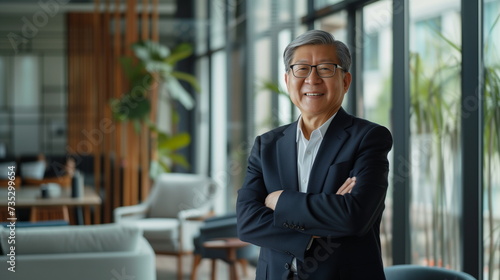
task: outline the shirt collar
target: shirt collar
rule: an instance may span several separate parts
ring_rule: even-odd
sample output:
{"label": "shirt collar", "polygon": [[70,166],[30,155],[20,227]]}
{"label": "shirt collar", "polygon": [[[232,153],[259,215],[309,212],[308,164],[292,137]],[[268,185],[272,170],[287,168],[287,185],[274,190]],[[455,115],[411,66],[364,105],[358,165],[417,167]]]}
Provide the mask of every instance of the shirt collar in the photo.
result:
{"label": "shirt collar", "polygon": [[[336,113],[326,121],[318,128],[313,131],[319,130],[319,132],[321,136],[322,139],[326,133],[327,130],[334,117],[335,117],[337,113]],[[300,114],[299,119],[297,125],[296,141],[297,143],[302,135],[303,137],[302,128],[302,117]]]}

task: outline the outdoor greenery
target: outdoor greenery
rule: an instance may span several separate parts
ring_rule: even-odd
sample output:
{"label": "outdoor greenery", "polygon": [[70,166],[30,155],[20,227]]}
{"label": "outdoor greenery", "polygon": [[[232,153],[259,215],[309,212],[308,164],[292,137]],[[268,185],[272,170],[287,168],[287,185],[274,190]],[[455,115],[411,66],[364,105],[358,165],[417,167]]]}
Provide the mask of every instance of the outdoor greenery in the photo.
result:
{"label": "outdoor greenery", "polygon": [[[424,242],[423,255],[418,257],[423,259],[430,265],[446,266],[456,268],[460,264],[458,247],[459,217],[457,201],[460,201],[459,191],[459,167],[456,163],[460,162],[459,130],[460,126],[460,65],[459,56],[452,56],[446,61],[437,64],[434,69],[430,69],[418,53],[412,53],[410,59],[411,87],[411,106],[412,144],[413,192],[416,196],[412,199],[413,209],[418,211],[413,213],[413,226],[417,229],[414,233],[418,241],[415,245],[419,247],[421,242]],[[418,236],[423,234],[423,240]]]}
{"label": "outdoor greenery", "polygon": [[[485,52],[484,83],[484,100],[483,104],[484,108],[484,179],[485,203],[488,215],[485,230],[487,236],[484,241],[485,245],[485,252],[488,256],[485,260],[488,266],[488,273],[486,279],[493,280],[496,272],[499,280],[500,278],[500,256],[495,255],[500,252],[500,216],[495,216],[494,201],[494,196],[500,192],[500,177],[498,173],[500,169],[500,63],[498,42],[495,47],[494,41],[497,36],[494,36],[494,31],[499,29],[498,23],[500,19],[499,14],[485,36]],[[497,209],[496,214],[500,213]]]}
{"label": "outdoor greenery", "polygon": [[[467,131],[460,131],[461,117],[467,117],[468,111],[461,111],[460,84],[462,50],[460,46],[449,39],[437,30],[433,30],[437,36],[431,44],[439,59],[435,61],[425,60],[420,53],[411,53],[411,103],[412,141],[418,151],[411,154],[418,158],[413,180],[416,185],[412,188],[420,195],[412,201],[426,201],[431,198],[431,215],[423,211],[415,215],[421,221],[413,221],[415,226],[424,225],[424,258],[432,265],[445,266],[460,269],[458,241],[460,209],[455,208],[460,205],[461,197],[457,195],[460,188],[460,145],[460,135]],[[500,63],[496,51],[492,46],[493,30],[498,22],[499,16],[485,37],[485,49],[484,84],[483,106],[484,120],[484,163],[485,233],[484,248],[486,255],[485,264],[488,268],[486,279],[494,279],[495,275],[499,275],[498,258],[497,254],[500,249],[500,218],[494,208],[494,198],[500,190],[500,182],[498,172],[500,165]]]}
{"label": "outdoor greenery", "polygon": [[186,168],[190,167],[187,161],[178,151],[190,144],[190,134],[183,132],[174,133],[160,130],[156,121],[156,116],[151,115],[152,107],[159,104],[151,104],[151,90],[159,90],[158,102],[167,102],[172,114],[172,122],[169,126],[174,130],[179,117],[172,102],[176,101],[187,109],[193,108],[195,101],[179,81],[185,81],[199,92],[199,86],[195,77],[187,73],[181,72],[175,70],[176,63],[190,56],[193,51],[190,44],[181,44],[172,50],[156,42],[150,41],[141,41],[132,45],[134,57],[125,57],[121,59],[122,68],[128,79],[131,90],[127,92],[119,99],[114,99],[110,102],[114,116],[117,121],[125,121],[132,122],[138,134],[142,125],[148,126],[150,132],[155,136],[158,159],[152,162],[152,170],[161,169],[166,172],[170,172],[174,163]]}

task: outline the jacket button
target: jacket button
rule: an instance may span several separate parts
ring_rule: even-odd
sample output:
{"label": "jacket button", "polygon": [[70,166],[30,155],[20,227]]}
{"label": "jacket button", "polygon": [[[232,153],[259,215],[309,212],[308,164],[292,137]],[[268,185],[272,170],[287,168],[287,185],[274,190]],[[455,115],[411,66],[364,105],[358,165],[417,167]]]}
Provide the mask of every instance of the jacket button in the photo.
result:
{"label": "jacket button", "polygon": [[302,225],[300,228],[301,231],[304,231],[305,229],[304,225],[303,227]]}
{"label": "jacket button", "polygon": [[284,268],[288,270],[289,268],[290,270],[290,265],[287,263],[286,262],[284,267],[286,267]]}
{"label": "jacket button", "polygon": [[283,223],[283,227],[288,228],[289,228],[289,225],[287,223]]}

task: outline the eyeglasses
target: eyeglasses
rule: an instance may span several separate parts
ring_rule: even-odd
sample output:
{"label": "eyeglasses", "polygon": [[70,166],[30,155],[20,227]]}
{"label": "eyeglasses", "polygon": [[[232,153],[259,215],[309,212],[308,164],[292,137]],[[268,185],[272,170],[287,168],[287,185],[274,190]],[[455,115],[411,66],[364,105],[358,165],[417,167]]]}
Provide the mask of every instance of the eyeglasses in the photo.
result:
{"label": "eyeglasses", "polygon": [[345,69],[339,65],[338,64],[330,63],[324,63],[322,64],[315,65],[301,64],[296,64],[290,65],[293,75],[297,78],[307,78],[310,74],[312,72],[312,68],[315,67],[317,72],[318,76],[322,78],[328,78],[334,76],[337,68],[341,69],[341,70],[345,71]]}

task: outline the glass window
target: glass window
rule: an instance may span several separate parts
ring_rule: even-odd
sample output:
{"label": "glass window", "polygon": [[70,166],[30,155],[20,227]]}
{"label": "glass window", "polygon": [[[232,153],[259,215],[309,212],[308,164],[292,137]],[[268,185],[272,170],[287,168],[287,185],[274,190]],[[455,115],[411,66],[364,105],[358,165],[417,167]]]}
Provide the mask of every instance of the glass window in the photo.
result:
{"label": "glass window", "polygon": [[461,202],[461,133],[460,129],[461,95],[460,79],[461,59],[460,45],[461,39],[460,0],[451,0],[432,3],[410,0],[410,90],[411,98],[410,119],[411,165],[412,171],[410,213],[412,263],[451,268],[457,270],[461,270],[460,222]]}
{"label": "glass window", "polygon": [[364,39],[363,50],[364,70],[375,71],[379,69],[379,58],[380,60],[379,53],[379,33],[376,32],[372,33],[363,33]]}
{"label": "glass window", "polygon": [[[338,13],[333,14],[320,19],[315,22],[315,28],[326,31],[332,34],[335,38],[335,39],[339,40],[343,42],[347,45],[347,13],[344,9]],[[348,102],[349,98],[344,98],[342,105],[343,108],[346,109],[348,108]],[[354,51],[350,49],[351,53]]]}
{"label": "glass window", "polygon": [[4,56],[0,56],[0,158],[5,157],[10,148],[10,125],[8,105],[7,92],[7,82],[9,79],[9,71],[7,71],[9,64],[8,66],[9,57]]}
{"label": "glass window", "polygon": [[19,55],[14,57],[13,58],[13,76],[14,78],[12,82],[13,87],[12,94],[13,97],[11,106],[24,109],[28,107],[37,109],[40,104],[40,87],[39,58],[34,55]]}
{"label": "glass window", "polygon": [[443,44],[440,40],[436,40],[436,35],[441,34],[442,32],[441,21],[441,17],[439,16],[434,18],[428,19],[419,20],[415,22],[414,28],[415,36],[413,36],[414,40],[415,52],[421,56],[426,58],[428,62],[433,64],[437,61],[438,57],[440,51],[442,51],[438,46]]}
{"label": "glass window", "polygon": [[294,14],[295,14],[297,18],[294,20],[298,23],[300,22],[300,18],[306,15],[307,13],[307,0],[296,0],[298,1],[294,1],[295,5],[295,9]]}
{"label": "glass window", "polygon": [[196,50],[195,50],[197,54],[201,54],[207,51],[207,43],[206,45],[207,39],[207,14],[206,16],[207,11],[206,0],[196,0],[197,3],[195,7],[195,13],[196,19],[195,23],[196,27],[196,42],[195,46]]}
{"label": "glass window", "polygon": [[264,37],[255,42],[255,54],[259,54],[254,57],[254,75],[257,85],[255,95],[255,106],[254,104],[255,111],[254,113],[255,135],[258,135],[268,131],[273,128],[272,121],[272,92],[264,88],[263,87],[264,82],[269,82],[272,76],[270,64],[271,62],[271,41],[269,37]]}
{"label": "glass window", "polygon": [[500,206],[497,201],[500,201],[500,166],[500,99],[500,45],[497,34],[500,34],[500,3],[497,1],[485,1],[484,4],[484,64],[485,69],[484,98],[484,172],[483,176],[484,206],[483,212],[484,222],[484,227],[483,231],[484,237],[484,280],[500,279]]}
{"label": "glass window", "polygon": [[6,89],[7,81],[7,73],[8,75],[7,67],[7,63],[8,57],[2,56],[0,56],[0,108],[8,107],[7,106],[7,87]]}
{"label": "glass window", "polygon": [[315,28],[329,32],[334,35],[336,39],[347,43],[347,12],[343,10],[343,11],[325,17],[315,22]]}
{"label": "glass window", "polygon": [[254,21],[255,22],[254,31],[257,33],[268,30],[271,26],[271,7],[272,1],[264,0],[255,0],[254,3],[254,12],[253,14],[255,18]]}
{"label": "glass window", "polygon": [[279,33],[278,42],[279,40],[279,54],[278,67],[279,71],[278,78],[280,88],[284,91],[280,93],[278,100],[279,104],[279,114],[277,118],[280,125],[287,124],[294,121],[292,114],[294,106],[289,97],[285,92],[287,91],[286,85],[284,79],[285,72],[285,67],[282,54],[287,45],[292,41],[291,30],[284,30]]}
{"label": "glass window", "polygon": [[226,6],[224,1],[219,0],[215,0],[210,6],[211,10],[210,25],[210,46],[211,50],[223,47],[226,42],[225,37],[226,32],[225,31],[225,24]]}
{"label": "glass window", "polygon": [[212,128],[211,155],[211,170],[212,172],[211,177],[221,186],[221,190],[217,193],[215,201],[215,211],[220,214],[226,210],[226,201],[225,197],[227,182],[227,140],[227,94],[226,81],[227,72],[226,61],[227,59],[225,51],[219,51],[213,54],[211,69],[212,73],[211,88],[211,119],[213,124]]}
{"label": "glass window", "polygon": [[[392,1],[384,0],[363,7],[363,43],[361,47],[363,48],[362,83],[363,91],[357,104],[362,104],[362,108],[358,111],[359,115],[369,120],[385,126],[390,129],[390,118],[392,94],[391,86],[392,74]],[[381,225],[380,233],[382,249],[382,256],[386,266],[392,264],[392,182],[391,177],[394,169],[392,161],[392,155],[389,153],[390,169],[389,188],[386,199],[386,206]]]}
{"label": "glass window", "polygon": [[286,22],[291,20],[292,13],[292,9],[295,7],[292,5],[290,5],[290,1],[286,0],[277,0],[279,5],[277,10],[279,14],[279,20],[282,22]]}

